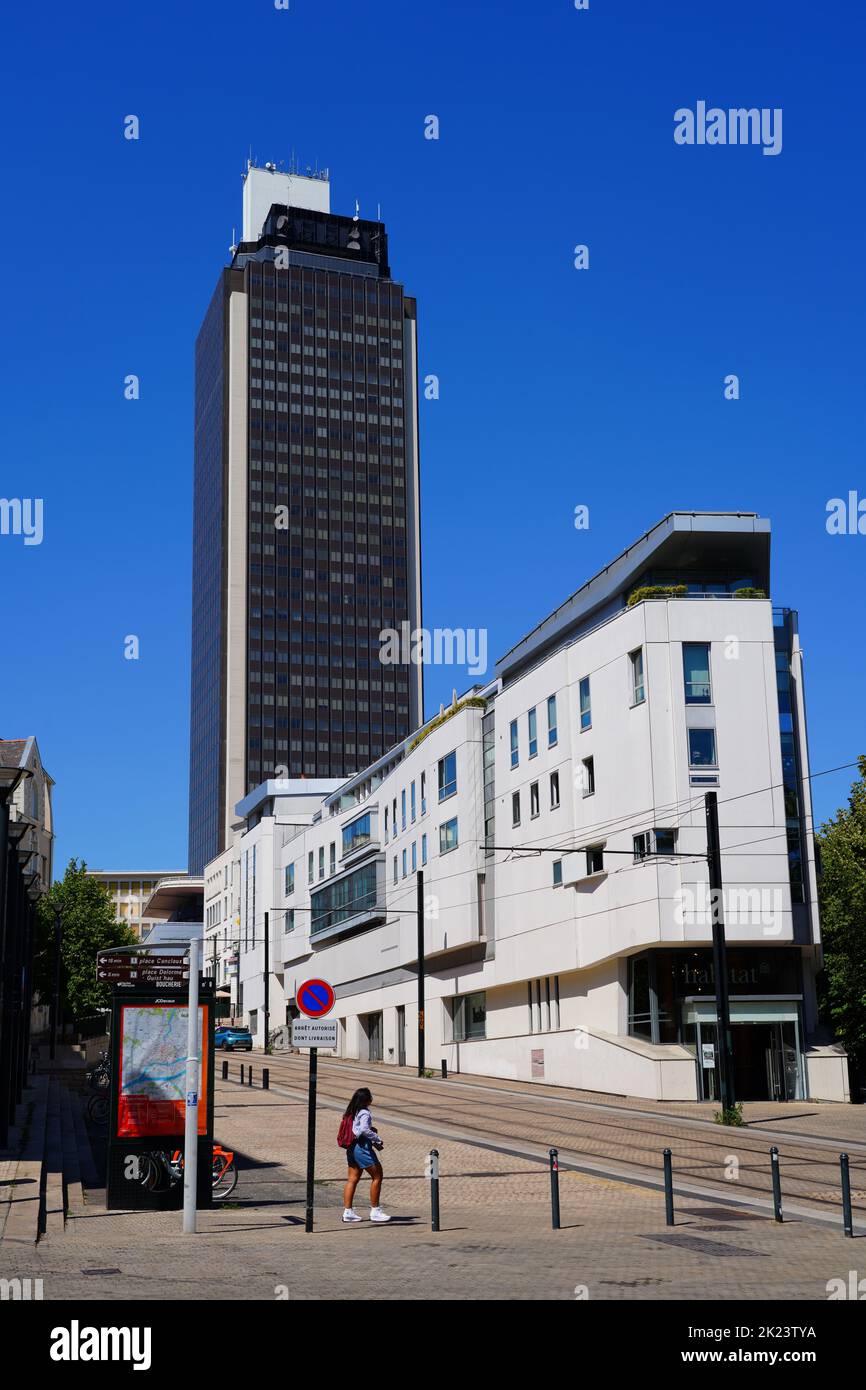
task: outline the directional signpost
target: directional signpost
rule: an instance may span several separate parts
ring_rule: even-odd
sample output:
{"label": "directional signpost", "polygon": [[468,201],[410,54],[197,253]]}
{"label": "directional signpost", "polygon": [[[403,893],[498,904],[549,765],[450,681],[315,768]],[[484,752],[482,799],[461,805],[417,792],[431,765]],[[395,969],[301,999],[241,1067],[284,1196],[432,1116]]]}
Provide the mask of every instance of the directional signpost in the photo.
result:
{"label": "directional signpost", "polygon": [[311,979],[301,984],[296,991],[296,1003],[307,1019],[294,1021],[292,1029],[293,1046],[309,1048],[308,1131],[306,1208],[305,1232],[312,1233],[314,1213],[317,1067],[317,1050],[319,1046],[336,1048],[338,1024],[318,1021],[333,1008],[335,997],[333,988],[322,979]]}
{"label": "directional signpost", "polygon": [[184,956],[122,954],[103,951],[97,955],[96,976],[98,981],[111,984],[118,988],[133,988],[145,985],[154,985],[161,989],[184,989],[188,988],[189,972],[188,958]]}

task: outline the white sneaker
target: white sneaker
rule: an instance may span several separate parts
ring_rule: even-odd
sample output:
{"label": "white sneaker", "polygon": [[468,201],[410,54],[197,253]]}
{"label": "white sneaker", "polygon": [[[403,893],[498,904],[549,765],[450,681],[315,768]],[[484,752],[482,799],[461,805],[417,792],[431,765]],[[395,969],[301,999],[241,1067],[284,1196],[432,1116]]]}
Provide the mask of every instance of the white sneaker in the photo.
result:
{"label": "white sneaker", "polygon": [[344,1209],[344,1211],[341,1219],[345,1223],[350,1224],[362,1222],[362,1217],[356,1213],[353,1209]]}
{"label": "white sneaker", "polygon": [[384,1212],[381,1207],[371,1208],[370,1220],[374,1223],[388,1223],[392,1218]]}

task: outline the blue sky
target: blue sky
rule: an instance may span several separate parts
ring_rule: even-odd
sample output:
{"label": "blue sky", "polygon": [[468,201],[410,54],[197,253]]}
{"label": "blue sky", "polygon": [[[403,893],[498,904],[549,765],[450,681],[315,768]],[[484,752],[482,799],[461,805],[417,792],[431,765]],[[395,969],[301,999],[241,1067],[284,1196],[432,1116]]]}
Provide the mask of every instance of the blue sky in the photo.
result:
{"label": "blue sky", "polygon": [[[35,733],[56,786],[57,870],[75,853],[95,867],[157,869],[186,865],[193,341],[239,219],[245,157],[330,166],[333,209],[385,218],[393,272],[419,300],[421,372],[440,376],[441,398],[423,405],[421,462],[425,624],[487,628],[492,660],[616,553],[672,508],[755,509],[773,520],[774,600],[800,609],[813,768],[850,762],[865,748],[866,649],[862,629],[866,536],[828,536],[827,499],[866,489],[864,462],[863,16],[851,5],[742,0],[714,6],[592,0],[584,13],[567,0],[514,4],[316,2],[174,5],[154,0],[145,7],[47,4],[6,18],[1,94],[6,246],[1,496],[45,498],[45,538],[39,547],[0,535],[0,575],[5,607],[0,736]],[[770,158],[754,147],[680,147],[673,142],[674,110],[697,104],[783,108],[783,152]],[[471,682],[462,670],[427,669],[427,712]],[[846,800],[849,772],[815,783],[819,816]],[[123,401],[125,374],[141,376],[141,400]],[[141,660],[123,660],[123,638],[139,635]],[[723,379],[738,373],[742,398],[725,402]],[[590,270],[573,269],[575,244],[590,246]],[[141,140],[123,139],[123,118],[139,115]],[[576,504],[590,506],[590,530],[573,529]],[[423,139],[426,115],[440,117],[440,140]]]}

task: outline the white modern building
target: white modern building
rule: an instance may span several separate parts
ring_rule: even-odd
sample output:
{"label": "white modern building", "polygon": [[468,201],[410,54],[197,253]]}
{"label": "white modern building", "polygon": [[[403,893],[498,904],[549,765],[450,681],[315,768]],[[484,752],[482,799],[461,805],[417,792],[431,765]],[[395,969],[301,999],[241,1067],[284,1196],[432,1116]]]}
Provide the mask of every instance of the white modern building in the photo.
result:
{"label": "white modern building", "polygon": [[751,514],[672,513],[590,580],[501,659],[489,684],[472,690],[357,776],[343,782],[267,781],[238,804],[232,845],[205,869],[206,949],[234,973],[233,1004],[264,1041],[264,953],[267,934],[270,1028],[293,1017],[296,987],[309,976],[323,977],[335,986],[341,1056],[410,1066],[417,1061],[418,903],[424,904],[426,1065],[461,1071],[661,1099],[717,1098],[718,1057],[704,801],[708,790],[718,794],[736,1098],[848,1099],[846,1057],[818,1028],[814,985],[821,958],[801,654],[795,613],[770,601],[770,522]]}

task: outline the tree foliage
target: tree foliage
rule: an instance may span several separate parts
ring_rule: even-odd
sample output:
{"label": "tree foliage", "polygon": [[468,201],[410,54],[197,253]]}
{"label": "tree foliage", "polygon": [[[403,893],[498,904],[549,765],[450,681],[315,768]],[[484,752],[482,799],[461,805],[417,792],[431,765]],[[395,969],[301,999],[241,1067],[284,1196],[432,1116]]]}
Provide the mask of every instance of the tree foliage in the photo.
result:
{"label": "tree foliage", "polygon": [[44,1002],[53,996],[55,961],[55,907],[61,910],[62,934],[60,996],[61,1019],[67,1021],[83,1020],[110,1004],[110,989],[96,980],[96,956],[98,951],[135,943],[136,937],[130,926],[115,920],[115,910],[109,892],[100,881],[87,875],[85,862],[72,858],[67,866],[63,880],[55,883],[38,904],[34,969],[34,985]]}
{"label": "tree foliage", "polygon": [[866,1068],[866,755],[858,758],[859,776],[852,786],[848,806],[823,826],[816,837],[820,848],[823,872],[820,882],[820,899],[825,968],[822,993],[824,1010],[858,1070]]}

